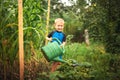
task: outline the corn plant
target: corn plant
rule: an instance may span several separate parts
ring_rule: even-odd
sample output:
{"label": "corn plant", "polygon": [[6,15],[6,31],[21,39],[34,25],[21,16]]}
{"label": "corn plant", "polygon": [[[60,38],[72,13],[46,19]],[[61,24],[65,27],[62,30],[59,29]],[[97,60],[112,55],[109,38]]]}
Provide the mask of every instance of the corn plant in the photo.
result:
{"label": "corn plant", "polygon": [[15,57],[18,51],[18,44],[17,44],[18,42],[17,35],[13,36],[15,37],[10,38],[14,33],[15,31],[16,33],[17,27],[17,16],[16,18],[17,14],[17,4],[16,6],[17,1],[13,2],[15,1],[6,0],[8,1],[4,0],[2,1],[0,1],[0,21],[1,19],[0,26],[0,65],[1,63],[0,68],[1,66],[0,70],[1,68],[0,73],[1,77],[0,78],[4,77],[4,80],[6,79],[6,78],[9,74],[6,72],[12,72],[10,73],[14,72],[12,67],[9,67],[13,64],[16,57]]}
{"label": "corn plant", "polygon": [[[0,2],[0,76],[1,74],[0,79],[2,79],[6,80],[7,77],[11,77],[9,79],[13,80],[13,79],[17,78],[17,80],[18,80],[18,71],[19,67],[18,60],[18,23],[18,11],[17,0],[3,0],[1,1]],[[32,1],[25,0],[24,3],[24,41],[25,47],[24,45],[25,53],[25,60],[27,56],[26,55],[27,53],[30,57],[31,55],[31,53],[37,53],[36,55],[37,59],[39,59],[41,55],[40,51],[40,47],[44,44],[44,34],[45,30],[43,25],[41,16],[43,11],[42,10],[40,3],[40,0],[39,2],[33,1],[31,0]],[[34,2],[34,4],[35,5],[31,6],[32,5],[30,4]],[[30,9],[29,11],[27,10]]]}

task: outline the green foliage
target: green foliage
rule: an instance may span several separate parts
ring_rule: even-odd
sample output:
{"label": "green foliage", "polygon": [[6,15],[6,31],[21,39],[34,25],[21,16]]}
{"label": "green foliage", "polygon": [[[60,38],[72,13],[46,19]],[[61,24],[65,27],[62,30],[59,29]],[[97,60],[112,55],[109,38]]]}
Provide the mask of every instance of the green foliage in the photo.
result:
{"label": "green foliage", "polygon": [[[16,72],[16,74],[18,70],[13,68],[15,68],[15,66],[13,66],[16,58],[16,56],[18,52],[18,37],[17,39],[18,35],[16,34],[14,33],[16,33],[18,28],[17,27],[17,10],[18,12],[17,5],[17,1],[15,0],[16,1],[10,0],[0,0],[0,76],[1,74],[0,79],[3,80],[1,79],[5,79],[11,74],[7,74],[9,73]],[[15,78],[12,75],[10,76],[13,78]]]}
{"label": "green foliage", "polygon": [[[81,63],[88,62],[92,64],[92,65],[91,69],[89,71],[90,75],[89,73],[89,77],[91,74],[92,80],[112,80],[113,78],[118,79],[119,79],[118,75],[120,74],[119,71],[119,67],[120,69],[119,65],[120,55],[116,55],[110,54],[105,52],[105,50],[104,46],[100,43],[96,43],[94,44],[93,42],[91,46],[87,46],[83,43],[84,44],[73,43],[75,44],[67,45],[66,48],[66,53],[64,55],[64,59],[68,59],[67,60],[71,59],[75,59],[77,62],[83,64]],[[73,71],[74,70],[76,72],[75,68],[74,69],[67,69],[71,71],[71,70]],[[80,79],[83,80],[85,79]],[[65,65],[64,67],[66,67]],[[66,72],[68,72],[67,70]],[[89,80],[88,78],[87,80]],[[80,71],[80,68],[79,69]]]}
{"label": "green foliage", "polygon": [[24,43],[25,52],[25,56],[27,58],[25,58],[26,60],[31,58],[34,53],[39,56],[40,52],[39,51],[41,47],[44,43],[45,35],[44,37],[45,33],[45,21],[44,19],[46,14],[44,13],[46,13],[44,7],[42,3],[44,3],[44,1],[35,0],[37,1],[32,0],[28,1],[30,0],[24,0],[23,5],[24,10],[23,8],[24,20],[24,41],[25,45]]}
{"label": "green foliage", "polygon": [[13,2],[14,1],[9,2],[11,1],[1,1],[0,6],[0,21],[1,19],[0,26],[0,60],[3,60],[3,63],[6,63],[6,60],[10,60],[10,64],[13,64],[13,62],[15,58],[16,54],[18,51],[18,46],[17,41],[18,43],[17,35],[13,37],[11,37],[14,33],[15,31],[16,33],[17,25],[17,8],[16,10],[17,5],[14,3],[17,3],[17,1]]}
{"label": "green foliage", "polygon": [[[14,67],[18,68],[19,65],[15,65],[14,63],[19,63],[15,61],[19,60],[18,59],[18,25],[18,1],[16,0],[3,0],[1,1],[0,2],[0,36],[0,69],[0,79],[6,78],[10,76],[8,75],[11,75],[9,79],[13,80],[12,78],[16,77],[15,74],[17,74],[19,72],[16,68],[16,73],[13,69]],[[44,43],[43,44],[45,28],[43,24],[45,22],[42,22],[42,18],[44,18],[44,10],[41,4],[41,1],[25,0],[24,0],[23,5],[24,10],[23,8],[24,28],[24,44],[25,61],[31,58],[32,56],[30,55],[35,55],[40,56],[40,48]],[[39,58],[41,57],[36,57]]]}
{"label": "green foliage", "polygon": [[[120,32],[120,28],[119,30],[120,24],[120,11],[118,7],[119,7],[120,7],[120,6],[119,6],[120,2],[116,0],[117,1],[109,1],[108,0],[109,4],[107,3],[103,3],[109,7],[106,7],[107,10],[108,10],[108,14],[107,12],[108,16],[107,15],[108,19],[107,17],[108,21],[106,28],[104,30],[106,31],[105,34],[109,34],[110,35],[105,35],[105,41],[106,51],[113,54],[119,54],[120,52],[119,47],[120,47],[119,43],[119,39],[120,35],[119,36]],[[102,5],[102,7],[105,7],[105,6]],[[118,5],[116,5],[117,2]]]}
{"label": "green foliage", "polygon": [[63,65],[62,64],[60,68],[58,68],[58,71],[60,71],[57,76],[58,78],[59,76],[59,80],[69,80],[67,79],[72,80],[89,80],[93,78],[93,77],[90,73],[89,75],[90,71],[93,71],[91,70],[93,69],[89,68],[78,66],[75,67],[64,64]]}
{"label": "green foliage", "polygon": [[[42,24],[41,22],[42,20],[42,16],[44,12],[44,9],[42,7],[41,1],[37,0],[36,1],[32,0],[28,1],[30,0],[25,0],[23,4],[24,10],[23,9],[24,15],[24,26],[27,27],[32,26],[30,27],[35,27],[40,28]],[[32,4],[32,5],[31,6],[31,4]]]}

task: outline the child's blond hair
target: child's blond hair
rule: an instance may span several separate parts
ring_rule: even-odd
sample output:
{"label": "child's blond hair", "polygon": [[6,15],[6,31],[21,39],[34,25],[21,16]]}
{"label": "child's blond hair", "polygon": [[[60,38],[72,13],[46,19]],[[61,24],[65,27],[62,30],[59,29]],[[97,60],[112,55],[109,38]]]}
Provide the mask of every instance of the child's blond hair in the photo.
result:
{"label": "child's blond hair", "polygon": [[59,21],[64,23],[64,20],[62,18],[58,18],[56,19],[55,19],[54,23],[60,22]]}

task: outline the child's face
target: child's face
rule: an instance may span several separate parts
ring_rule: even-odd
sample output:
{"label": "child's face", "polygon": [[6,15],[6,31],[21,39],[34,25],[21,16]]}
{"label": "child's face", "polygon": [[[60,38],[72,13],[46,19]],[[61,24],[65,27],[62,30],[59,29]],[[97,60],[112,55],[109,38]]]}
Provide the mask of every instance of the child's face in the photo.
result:
{"label": "child's face", "polygon": [[60,32],[63,31],[64,26],[64,22],[60,21],[59,21],[55,23],[55,29]]}

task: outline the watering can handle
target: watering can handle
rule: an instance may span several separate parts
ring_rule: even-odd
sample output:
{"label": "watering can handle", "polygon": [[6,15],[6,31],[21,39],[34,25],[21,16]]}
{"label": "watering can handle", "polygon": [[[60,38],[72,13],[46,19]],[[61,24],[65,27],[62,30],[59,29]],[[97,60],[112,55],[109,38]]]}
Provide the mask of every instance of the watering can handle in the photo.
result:
{"label": "watering can handle", "polygon": [[55,38],[52,38],[52,40],[55,40],[59,43],[57,44],[62,44],[59,39]]}
{"label": "watering can handle", "polygon": [[[56,40],[58,43],[59,44],[61,45],[62,44],[59,39],[55,38],[52,38],[52,40]],[[63,49],[63,54],[65,51],[64,46],[60,47]]]}

